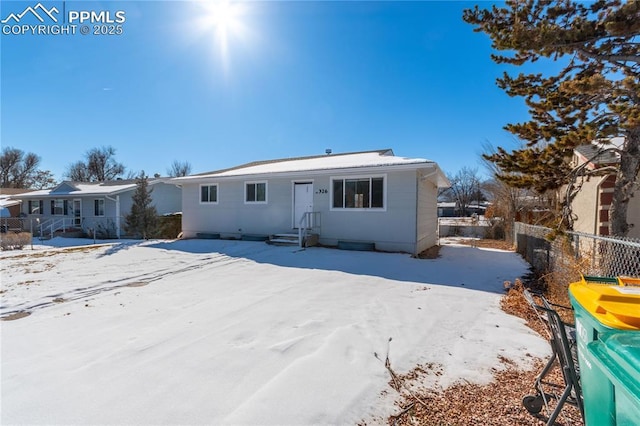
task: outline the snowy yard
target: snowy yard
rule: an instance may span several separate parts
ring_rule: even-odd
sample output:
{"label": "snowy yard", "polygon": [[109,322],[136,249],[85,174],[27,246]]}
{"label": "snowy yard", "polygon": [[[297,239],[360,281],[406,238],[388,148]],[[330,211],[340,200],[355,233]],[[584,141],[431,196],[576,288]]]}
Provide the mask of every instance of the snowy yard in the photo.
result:
{"label": "snowy yard", "polygon": [[212,240],[129,242],[70,249],[45,249],[0,253],[2,263],[0,316],[6,319],[19,310],[32,312],[30,316],[1,323],[1,424],[354,424],[362,420],[375,425],[397,410],[393,404],[396,394],[388,385],[389,375],[382,361],[388,352],[393,369],[402,374],[429,362],[440,367],[443,375],[422,377],[424,386],[447,386],[455,381],[488,382],[492,368],[501,368],[500,356],[525,364],[548,354],[548,343],[532,333],[521,320],[503,313],[498,306],[504,282],[527,273],[527,264],[514,253],[452,245],[443,247],[437,260],[418,260],[406,255],[313,248],[303,251],[260,243]]}

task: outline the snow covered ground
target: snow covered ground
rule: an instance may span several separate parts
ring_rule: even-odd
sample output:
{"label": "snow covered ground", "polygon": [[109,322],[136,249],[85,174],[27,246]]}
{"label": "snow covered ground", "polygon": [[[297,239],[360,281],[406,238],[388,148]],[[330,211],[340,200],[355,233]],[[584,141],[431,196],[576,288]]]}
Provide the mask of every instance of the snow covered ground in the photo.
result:
{"label": "snow covered ground", "polygon": [[[0,424],[328,424],[383,423],[386,416],[398,410],[383,361],[388,352],[393,369],[404,374],[419,364],[439,365],[443,374],[423,377],[425,386],[446,386],[458,380],[488,382],[492,368],[502,368],[499,357],[509,358],[524,366],[549,352],[547,343],[532,333],[522,321],[499,310],[503,282],[525,274],[528,266],[514,253],[452,245],[443,247],[437,260],[418,260],[407,255],[312,248],[303,251],[256,242],[191,240],[187,241],[135,241],[63,249],[38,246],[33,250],[0,253],[2,266],[0,303],[1,353]],[[9,321],[18,311],[29,311],[29,316]],[[55,239],[52,244],[69,244],[69,240]]]}

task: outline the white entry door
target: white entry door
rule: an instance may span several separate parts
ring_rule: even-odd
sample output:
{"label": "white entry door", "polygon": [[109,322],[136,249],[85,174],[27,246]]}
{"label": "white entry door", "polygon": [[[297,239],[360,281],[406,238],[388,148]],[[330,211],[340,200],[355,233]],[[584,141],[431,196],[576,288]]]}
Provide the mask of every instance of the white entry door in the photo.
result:
{"label": "white entry door", "polygon": [[[304,213],[313,211],[313,183],[294,183],[294,220],[293,227],[297,229],[300,225],[300,222],[303,217]],[[308,225],[313,226],[311,222]]]}

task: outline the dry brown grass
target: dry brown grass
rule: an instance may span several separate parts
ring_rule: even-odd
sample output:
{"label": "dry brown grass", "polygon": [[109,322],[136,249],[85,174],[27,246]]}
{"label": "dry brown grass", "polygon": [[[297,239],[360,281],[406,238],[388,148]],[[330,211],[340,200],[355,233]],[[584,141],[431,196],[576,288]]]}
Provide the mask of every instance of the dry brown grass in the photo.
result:
{"label": "dry brown grass", "polygon": [[18,250],[30,244],[32,236],[31,233],[25,232],[13,233],[15,232],[8,232],[0,234],[0,249],[5,250]]}
{"label": "dry brown grass", "polygon": [[488,239],[463,239],[458,242],[461,244],[484,248],[493,248],[497,249],[513,251],[514,247],[513,244],[508,242],[504,240]]}
{"label": "dry brown grass", "polygon": [[420,253],[417,257],[421,259],[435,259],[441,256],[439,254],[441,246],[437,245],[436,245]]}

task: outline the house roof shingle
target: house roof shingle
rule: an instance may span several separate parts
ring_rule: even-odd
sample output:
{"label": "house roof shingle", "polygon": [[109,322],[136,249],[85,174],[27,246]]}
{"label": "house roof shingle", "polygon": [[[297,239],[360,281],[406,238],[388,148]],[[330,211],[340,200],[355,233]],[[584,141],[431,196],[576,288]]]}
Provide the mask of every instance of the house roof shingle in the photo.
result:
{"label": "house roof shingle", "polygon": [[606,149],[610,147],[604,147],[598,144],[585,144],[587,145],[582,145],[576,148],[576,151],[585,158],[585,160],[593,164],[598,166],[602,165],[617,164],[620,160],[619,155],[614,151],[608,150]]}

